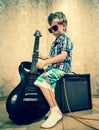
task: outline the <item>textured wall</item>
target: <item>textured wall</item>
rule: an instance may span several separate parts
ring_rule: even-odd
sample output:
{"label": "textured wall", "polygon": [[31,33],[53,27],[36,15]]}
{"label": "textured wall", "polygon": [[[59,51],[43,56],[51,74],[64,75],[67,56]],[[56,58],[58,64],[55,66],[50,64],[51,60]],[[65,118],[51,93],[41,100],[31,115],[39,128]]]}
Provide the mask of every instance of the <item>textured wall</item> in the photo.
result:
{"label": "textured wall", "polygon": [[90,73],[91,75],[91,81],[92,93],[99,93],[99,59],[98,61],[99,52],[98,48],[99,48],[98,42],[99,36],[98,38],[99,32],[99,1],[97,0],[49,0],[0,0],[0,96],[8,95],[10,91],[12,91],[20,81],[20,76],[18,71],[18,67],[21,61],[31,61],[32,57],[32,54],[33,46],[35,38],[33,35],[37,29],[41,31],[43,37],[40,38],[40,52],[44,54],[44,55],[48,54],[49,49],[52,41],[53,41],[54,37],[48,33],[47,28],[48,28],[47,19],[47,15],[51,12],[58,11],[62,11],[66,14],[68,21],[68,31],[67,33],[70,37],[74,43],[73,58],[72,67],[72,71],[74,71],[77,73]]}

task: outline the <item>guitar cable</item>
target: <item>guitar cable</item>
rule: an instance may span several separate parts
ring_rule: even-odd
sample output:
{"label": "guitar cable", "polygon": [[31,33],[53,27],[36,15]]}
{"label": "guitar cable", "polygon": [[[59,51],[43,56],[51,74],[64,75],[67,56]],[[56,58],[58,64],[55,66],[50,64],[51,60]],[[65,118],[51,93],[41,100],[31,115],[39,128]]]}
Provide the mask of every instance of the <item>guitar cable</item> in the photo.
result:
{"label": "guitar cable", "polygon": [[66,84],[66,82],[64,78],[63,80],[63,82],[64,86],[63,84],[65,95],[66,101],[69,113],[68,115],[63,114],[65,115],[63,116],[69,116],[73,118],[84,125],[93,129],[98,130],[99,130],[99,128],[93,127],[95,126],[89,125],[89,124],[84,122],[78,119],[90,120],[99,121],[99,119],[87,118],[78,116],[71,112],[71,111],[68,99],[67,92],[66,87],[67,89]]}

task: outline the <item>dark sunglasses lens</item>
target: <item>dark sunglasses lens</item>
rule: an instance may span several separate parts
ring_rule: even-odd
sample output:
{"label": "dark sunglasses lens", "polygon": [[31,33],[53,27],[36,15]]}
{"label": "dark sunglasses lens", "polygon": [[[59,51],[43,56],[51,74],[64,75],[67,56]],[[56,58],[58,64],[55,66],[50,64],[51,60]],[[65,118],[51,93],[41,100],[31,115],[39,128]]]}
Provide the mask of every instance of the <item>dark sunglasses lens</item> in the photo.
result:
{"label": "dark sunglasses lens", "polygon": [[59,26],[55,25],[51,28],[55,31],[59,30],[58,29],[58,27]]}
{"label": "dark sunglasses lens", "polygon": [[47,30],[51,33],[52,33],[52,29],[50,28]]}
{"label": "dark sunglasses lens", "polygon": [[58,30],[58,26],[56,25],[52,26],[54,27],[48,29],[49,32],[52,33],[52,30],[57,31]]}

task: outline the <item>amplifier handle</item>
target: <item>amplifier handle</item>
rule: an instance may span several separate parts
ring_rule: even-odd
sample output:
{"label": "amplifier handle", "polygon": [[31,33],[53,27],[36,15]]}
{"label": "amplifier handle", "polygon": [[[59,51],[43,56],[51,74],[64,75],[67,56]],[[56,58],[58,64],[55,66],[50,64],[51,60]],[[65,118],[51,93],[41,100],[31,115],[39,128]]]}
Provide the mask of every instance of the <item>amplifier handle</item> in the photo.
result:
{"label": "amplifier handle", "polygon": [[75,74],[78,74],[70,70],[69,74],[70,73]]}

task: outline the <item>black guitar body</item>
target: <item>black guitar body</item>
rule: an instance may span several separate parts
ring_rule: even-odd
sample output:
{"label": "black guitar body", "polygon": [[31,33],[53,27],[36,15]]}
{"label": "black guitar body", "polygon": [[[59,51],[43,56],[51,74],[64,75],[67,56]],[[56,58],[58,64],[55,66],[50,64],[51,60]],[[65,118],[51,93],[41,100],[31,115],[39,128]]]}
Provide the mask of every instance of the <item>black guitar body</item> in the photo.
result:
{"label": "black guitar body", "polygon": [[[20,83],[16,86],[16,87],[9,95],[6,102],[6,108],[9,115],[9,118],[15,123],[21,125],[25,124],[29,124],[38,120],[42,118],[49,110],[49,105],[42,93],[39,87],[35,86],[34,83],[34,82],[37,78],[42,72],[42,70],[37,70],[36,65],[36,64],[38,60],[38,53],[34,53],[33,57],[32,58],[32,62],[22,62],[19,67],[19,71],[21,79]],[[36,52],[38,49],[39,37],[41,36],[39,31],[36,31],[35,35],[33,36],[36,36],[34,48],[34,52]]]}
{"label": "black guitar body", "polygon": [[29,62],[22,62],[19,67],[20,77],[21,75],[21,81],[17,87],[12,91],[7,100],[6,105],[7,111],[9,115],[9,118],[15,123],[20,125],[24,124],[28,124],[33,122],[37,120],[42,118],[48,111],[49,110],[49,106],[42,93],[40,89],[32,83],[36,80],[36,79],[40,73],[39,71],[38,74],[32,74],[26,71],[25,69],[30,69],[31,65],[31,63]]}

